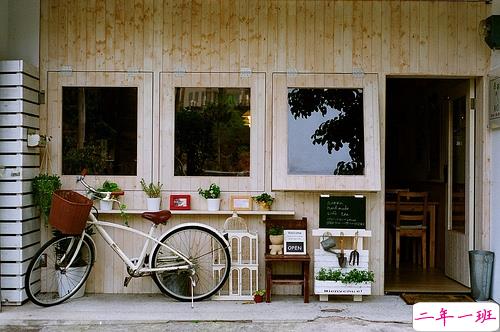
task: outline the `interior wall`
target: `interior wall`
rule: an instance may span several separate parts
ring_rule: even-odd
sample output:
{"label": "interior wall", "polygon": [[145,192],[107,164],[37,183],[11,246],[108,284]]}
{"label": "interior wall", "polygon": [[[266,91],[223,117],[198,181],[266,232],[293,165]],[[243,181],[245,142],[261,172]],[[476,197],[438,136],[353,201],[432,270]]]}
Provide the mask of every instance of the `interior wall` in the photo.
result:
{"label": "interior wall", "polygon": [[[58,71],[63,66],[70,66],[75,71],[119,71],[140,70],[153,72],[153,117],[157,120],[161,111],[159,73],[184,69],[188,72],[239,72],[242,67],[266,74],[266,137],[272,137],[273,73],[290,71],[321,73],[351,73],[359,68],[368,73],[377,73],[379,78],[381,160],[384,160],[385,75],[484,76],[489,66],[489,50],[479,36],[479,21],[488,16],[490,7],[483,2],[451,1],[357,1],[261,0],[257,1],[231,0],[210,1],[154,0],[89,1],[41,0],[41,83],[46,84],[48,71]],[[376,278],[372,294],[383,294],[384,236],[383,192],[367,192],[367,228],[372,230],[373,237],[367,242],[370,253],[370,268],[374,270]],[[91,292],[151,292],[154,288],[149,280],[142,280],[127,289],[123,287],[123,266],[113,260],[113,252],[108,252],[97,262],[87,290]],[[297,217],[308,216],[310,230],[318,226],[318,192],[277,192],[275,209],[294,209]],[[265,190],[271,191],[272,140],[267,138],[265,152]],[[47,131],[48,114],[60,112],[60,104],[41,105],[41,132]],[[125,204],[140,209],[144,194],[139,189],[125,193]],[[259,233],[260,241],[264,238],[264,225],[253,216],[250,220],[251,230]],[[193,220],[207,222],[219,228],[223,222],[222,218],[196,216]],[[308,237],[308,251],[319,246],[319,240]],[[159,128],[153,127],[154,144],[159,142]],[[154,171],[159,174],[160,159],[153,159]],[[192,192],[193,204],[203,204],[196,193]],[[142,223],[138,218],[132,218],[132,225]],[[130,243],[129,237],[118,241]],[[160,128],[167,133],[172,128]],[[382,163],[381,176],[385,173]],[[50,125],[57,129],[58,123]]]}

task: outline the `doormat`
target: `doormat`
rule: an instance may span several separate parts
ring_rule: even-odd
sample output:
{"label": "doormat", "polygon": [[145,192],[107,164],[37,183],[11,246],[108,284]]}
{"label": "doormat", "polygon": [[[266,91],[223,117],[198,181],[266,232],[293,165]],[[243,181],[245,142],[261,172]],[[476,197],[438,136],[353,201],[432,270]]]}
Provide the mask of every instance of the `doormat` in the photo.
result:
{"label": "doormat", "polygon": [[399,295],[408,305],[412,305],[418,302],[476,302],[467,294],[456,294],[448,293],[444,294],[440,293],[403,293]]}

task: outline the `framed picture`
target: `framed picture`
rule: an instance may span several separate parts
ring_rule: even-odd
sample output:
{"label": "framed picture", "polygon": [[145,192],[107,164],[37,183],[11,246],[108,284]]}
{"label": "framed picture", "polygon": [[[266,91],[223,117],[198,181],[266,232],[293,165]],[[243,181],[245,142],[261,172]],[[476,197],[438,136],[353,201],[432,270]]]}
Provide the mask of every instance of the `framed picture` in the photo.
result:
{"label": "framed picture", "polygon": [[181,194],[177,195],[178,194],[174,194],[170,195],[170,210],[190,210],[190,195]]}
{"label": "framed picture", "polygon": [[231,205],[231,210],[235,211],[238,210],[251,210],[252,208],[252,198],[249,196],[231,196],[231,202],[230,207]]}

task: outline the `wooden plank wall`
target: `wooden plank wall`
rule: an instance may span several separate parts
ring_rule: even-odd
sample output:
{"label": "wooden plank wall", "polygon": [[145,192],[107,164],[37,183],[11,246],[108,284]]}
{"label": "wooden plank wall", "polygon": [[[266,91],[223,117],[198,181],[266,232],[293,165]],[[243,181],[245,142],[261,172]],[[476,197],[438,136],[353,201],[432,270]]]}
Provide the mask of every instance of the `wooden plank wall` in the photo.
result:
{"label": "wooden plank wall", "polygon": [[[331,73],[349,73],[358,67],[366,72],[379,74],[379,89],[382,178],[384,173],[385,90],[386,75],[402,75],[485,76],[489,65],[489,50],[481,38],[478,29],[480,21],[489,15],[490,7],[483,2],[449,1],[364,1],[262,0],[256,1],[228,0],[41,0],[41,13],[40,59],[42,89],[47,90],[47,71],[58,71],[63,66],[71,66],[73,70],[90,71],[120,71],[137,70],[153,72],[153,116],[156,121],[160,113],[160,72],[170,72],[182,67],[188,72],[239,72],[242,67],[266,73],[266,137],[271,137],[272,105],[272,73],[293,70],[300,72]],[[374,232],[368,246],[372,253],[371,268],[375,271],[377,280],[372,294],[383,294],[383,193],[367,193],[368,227]],[[99,260],[88,290],[98,292],[114,292],[149,291],[153,289],[149,281],[134,281],[129,289],[123,289],[123,268],[117,266],[118,275],[111,277],[109,272],[111,255],[107,253],[105,259]],[[295,209],[297,216],[308,216],[311,228],[317,226],[318,208],[318,194],[309,192],[278,192],[275,209]],[[271,186],[271,142],[267,140],[265,155],[265,189],[269,191]],[[47,113],[54,111],[41,106],[41,130],[48,130]],[[262,240],[264,226],[255,219],[252,225]],[[198,217],[194,218],[220,225],[220,219]],[[158,132],[153,139],[153,150],[158,147],[160,138]],[[153,173],[159,174],[159,162],[153,162]],[[140,191],[125,196],[142,198]],[[309,251],[318,246],[309,241]]]}

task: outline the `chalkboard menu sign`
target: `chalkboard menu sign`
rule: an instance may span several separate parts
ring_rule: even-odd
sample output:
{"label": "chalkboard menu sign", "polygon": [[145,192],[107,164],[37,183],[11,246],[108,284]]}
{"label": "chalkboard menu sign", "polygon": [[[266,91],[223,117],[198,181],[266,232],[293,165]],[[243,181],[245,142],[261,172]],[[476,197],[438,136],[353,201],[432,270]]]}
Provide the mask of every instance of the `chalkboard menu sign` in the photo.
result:
{"label": "chalkboard menu sign", "polygon": [[330,228],[353,229],[366,229],[366,197],[344,196],[320,196],[319,226],[321,228]]}

